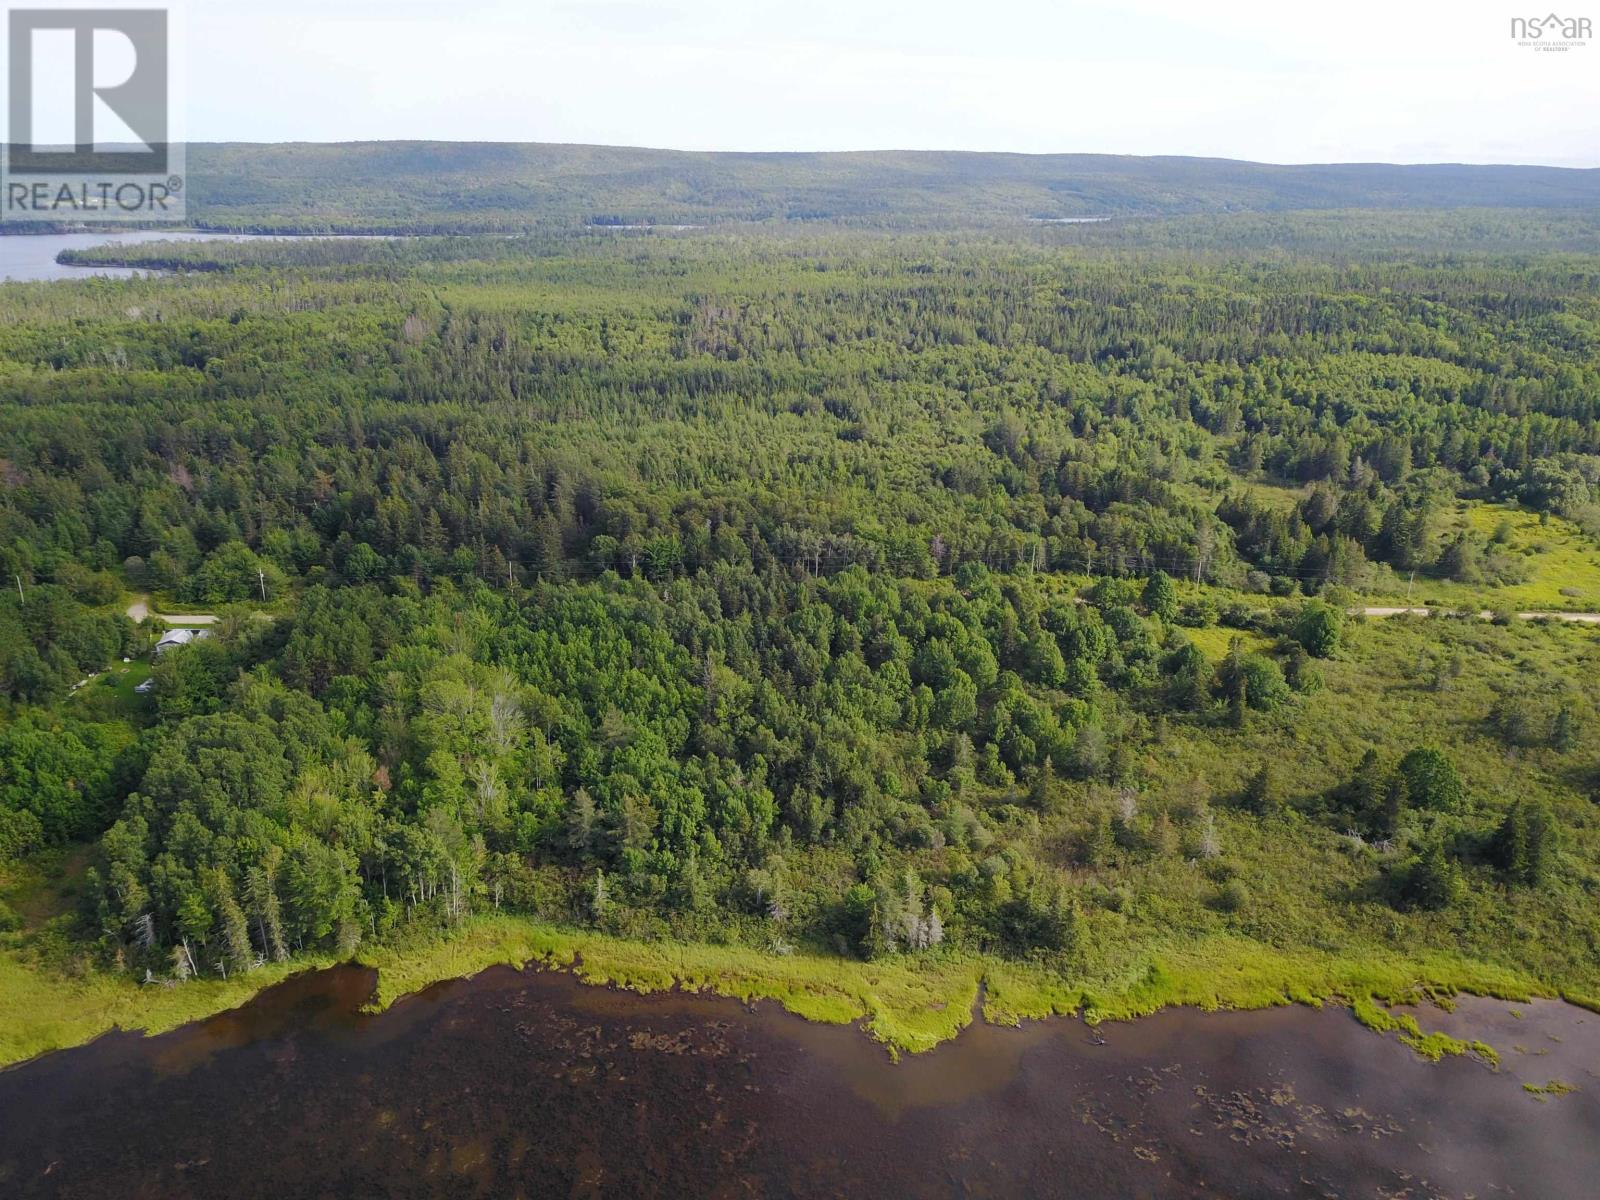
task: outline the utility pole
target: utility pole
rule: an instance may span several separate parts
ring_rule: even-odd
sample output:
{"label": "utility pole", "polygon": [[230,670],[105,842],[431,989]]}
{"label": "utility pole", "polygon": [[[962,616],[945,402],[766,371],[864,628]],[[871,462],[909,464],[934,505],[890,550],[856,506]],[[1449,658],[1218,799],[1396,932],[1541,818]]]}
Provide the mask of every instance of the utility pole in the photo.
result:
{"label": "utility pole", "polygon": [[1411,570],[1408,580],[1408,587],[1406,597],[1406,607],[1411,608],[1412,590],[1416,571]]}

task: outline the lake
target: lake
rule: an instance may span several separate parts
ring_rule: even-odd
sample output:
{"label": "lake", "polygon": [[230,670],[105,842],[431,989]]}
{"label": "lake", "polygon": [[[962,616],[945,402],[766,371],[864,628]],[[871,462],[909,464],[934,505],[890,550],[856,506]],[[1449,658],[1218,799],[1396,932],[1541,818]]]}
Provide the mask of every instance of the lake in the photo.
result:
{"label": "lake", "polygon": [[[1473,1031],[1500,1049],[1501,1071],[1464,1058],[1429,1064],[1338,1010],[1295,1007],[1252,1013],[1173,1011],[1095,1032],[1077,1020],[1051,1020],[1009,1030],[977,1024],[952,1043],[896,1064],[856,1029],[809,1024],[773,1006],[682,994],[640,996],[583,985],[563,974],[502,968],[431,988],[377,1016],[360,1012],[375,979],[367,969],[344,967],[294,977],[239,1009],[153,1039],[119,1033],[0,1072],[0,1193],[10,1197],[678,1197],[1338,1197],[1594,1196],[1600,1162],[1600,1017],[1565,1005],[1464,1000],[1456,1013],[1419,1012],[1424,1027]],[[1533,1096],[1522,1086],[1557,1078],[1578,1087],[1568,1095]]]}
{"label": "lake", "polygon": [[120,278],[159,273],[135,268],[66,265],[56,261],[57,255],[66,250],[82,250],[113,245],[125,245],[164,241],[205,241],[226,240],[239,241],[255,239],[299,240],[303,235],[272,235],[185,231],[132,230],[125,231],[108,230],[101,232],[60,234],[0,236],[0,281],[45,281],[99,276]]}

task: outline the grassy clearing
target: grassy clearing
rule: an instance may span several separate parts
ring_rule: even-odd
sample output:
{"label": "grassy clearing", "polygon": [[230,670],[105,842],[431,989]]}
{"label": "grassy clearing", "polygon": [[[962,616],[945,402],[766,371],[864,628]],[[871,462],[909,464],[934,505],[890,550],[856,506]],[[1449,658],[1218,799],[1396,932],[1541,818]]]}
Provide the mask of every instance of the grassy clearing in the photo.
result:
{"label": "grassy clearing", "polygon": [[137,694],[134,689],[150,677],[151,664],[144,660],[135,660],[129,663],[117,663],[71,695],[69,712],[81,719],[106,723],[125,723],[131,730],[143,727],[153,721],[156,711],[154,696]]}
{"label": "grassy clearing", "polygon": [[1600,546],[1573,523],[1554,515],[1542,524],[1538,514],[1510,506],[1462,501],[1440,522],[1440,534],[1447,536],[1468,528],[1487,540],[1504,530],[1504,549],[1528,571],[1526,580],[1497,586],[1418,578],[1411,593],[1415,602],[1486,609],[1574,611],[1600,611]]}
{"label": "grassy clearing", "polygon": [[[1600,927],[1591,899],[1600,834],[1600,808],[1589,799],[1600,755],[1600,706],[1590,682],[1600,670],[1600,638],[1588,628],[1522,622],[1507,627],[1445,619],[1392,618],[1349,623],[1341,655],[1319,664],[1327,685],[1289,715],[1255,720],[1244,730],[1172,722],[1158,730],[1137,761],[1141,812],[1181,814],[1203,800],[1214,814],[1221,855],[1210,869],[1180,858],[1137,860],[1076,877],[1081,884],[1115,893],[1119,911],[1089,914],[1096,945],[1199,945],[1220,934],[1230,934],[1289,953],[1309,949],[1365,960],[1419,962],[1446,948],[1470,962],[1495,963],[1561,990],[1575,1001],[1600,996],[1600,971],[1589,948]],[[1350,778],[1368,746],[1391,763],[1413,746],[1443,748],[1469,785],[1461,821],[1476,837],[1490,834],[1513,799],[1549,801],[1566,831],[1558,876],[1542,889],[1508,888],[1483,864],[1469,864],[1466,896],[1447,913],[1398,912],[1385,901],[1382,873],[1402,855],[1342,837],[1336,819],[1319,815],[1331,792]],[[1530,679],[1573,706],[1580,728],[1578,744],[1565,753],[1541,746],[1510,749],[1486,727],[1499,695],[1522,693]],[[1264,821],[1241,809],[1245,784],[1264,765],[1271,765],[1285,811]],[[1245,892],[1245,902],[1232,912],[1217,911],[1221,867]],[[1440,685],[1436,667],[1459,657],[1468,668]],[[1105,802],[1074,796],[1073,809]]]}
{"label": "grassy clearing", "polygon": [[151,672],[151,663],[145,660],[135,660],[129,663],[113,667],[106,679],[119,704],[130,710],[150,703],[135,692],[135,688],[149,679]]}
{"label": "grassy clearing", "polygon": [[1294,486],[1252,481],[1244,484],[1244,489],[1257,501],[1277,511],[1287,513],[1292,512],[1301,501],[1305,499],[1311,490],[1308,486],[1300,485]]}
{"label": "grassy clearing", "polygon": [[1272,639],[1252,631],[1243,631],[1221,626],[1210,626],[1201,628],[1184,628],[1180,631],[1211,660],[1220,661],[1226,656],[1235,637],[1240,639],[1246,652],[1265,652],[1272,644]]}

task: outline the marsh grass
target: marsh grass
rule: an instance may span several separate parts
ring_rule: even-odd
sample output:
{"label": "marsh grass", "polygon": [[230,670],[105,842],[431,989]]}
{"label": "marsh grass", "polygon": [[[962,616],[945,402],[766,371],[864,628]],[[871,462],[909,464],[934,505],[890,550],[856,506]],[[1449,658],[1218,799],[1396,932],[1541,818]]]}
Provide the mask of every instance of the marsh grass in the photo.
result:
{"label": "marsh grass", "polygon": [[55,1050],[76,1046],[116,1029],[140,1030],[153,1035],[243,1004],[262,989],[296,972],[328,963],[308,960],[262,967],[246,976],[236,976],[226,981],[208,978],[177,985],[143,985],[127,977],[89,970],[75,976],[31,965],[11,953],[0,950],[0,1067]]}
{"label": "marsh grass", "polygon": [[439,981],[469,975],[495,965],[540,965],[572,971],[586,982],[646,993],[674,989],[773,1002],[802,1017],[834,1024],[856,1023],[893,1052],[922,1052],[958,1034],[970,1021],[983,984],[982,1018],[1002,1026],[1054,1016],[1081,1015],[1091,1023],[1131,1019],[1174,1006],[1250,1010],[1292,1004],[1348,1004],[1361,1022],[1379,1033],[1397,1032],[1416,1053],[1436,1061],[1445,1054],[1474,1053],[1493,1065],[1498,1058],[1487,1044],[1422,1033],[1413,1015],[1391,1013],[1386,1006],[1444,1001],[1460,992],[1520,1000],[1553,993],[1517,972],[1443,955],[1416,960],[1370,956],[1279,953],[1241,939],[1218,937],[1198,945],[1155,948],[1119,973],[1067,977],[1035,964],[964,955],[871,964],[818,955],[775,956],[739,947],[632,942],[583,931],[561,930],[511,915],[476,917],[456,934],[374,949],[361,959],[380,971],[375,1010]]}
{"label": "marsh grass", "polygon": [[1574,1085],[1558,1079],[1553,1079],[1542,1085],[1523,1083],[1523,1090],[1541,1102],[1550,1097],[1560,1097],[1581,1090]]}
{"label": "marsh grass", "polygon": [[[379,971],[371,1008],[376,1012],[441,981],[469,977],[494,965],[568,970],[587,983],[645,993],[677,990],[772,1002],[805,1019],[834,1024],[855,1024],[892,1054],[924,1052],[958,1035],[973,1019],[983,985],[982,1019],[1000,1025],[1080,1013],[1089,1023],[1131,1019],[1173,1006],[1248,1010],[1291,1004],[1349,1004],[1361,1022],[1379,1033],[1399,1032],[1402,1041],[1429,1059],[1471,1051],[1493,1063],[1489,1047],[1422,1032],[1411,1015],[1390,1013],[1384,1005],[1410,1004],[1463,992],[1520,1000],[1554,993],[1524,975],[1443,955],[1423,960],[1277,952],[1240,939],[1221,937],[1194,946],[1154,948],[1122,970],[1065,977],[1036,964],[957,954],[871,963],[813,954],[774,955],[744,947],[626,940],[588,931],[559,928],[514,915],[475,916],[448,935],[429,935],[364,949],[357,960]],[[0,1065],[85,1042],[116,1027],[159,1033],[236,1006],[297,970],[330,965],[322,960],[263,967],[242,978],[147,985],[93,970],[71,976],[23,962],[13,953],[0,951]]]}

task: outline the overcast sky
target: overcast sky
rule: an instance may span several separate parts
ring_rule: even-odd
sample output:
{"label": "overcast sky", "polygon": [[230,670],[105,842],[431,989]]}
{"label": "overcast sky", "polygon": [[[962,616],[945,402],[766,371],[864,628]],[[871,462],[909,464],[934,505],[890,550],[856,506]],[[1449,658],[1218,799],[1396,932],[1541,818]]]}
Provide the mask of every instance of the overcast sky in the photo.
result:
{"label": "overcast sky", "polygon": [[[1335,3],[1241,0],[1037,0],[292,0],[188,0],[188,135],[195,140],[328,140],[417,138],[581,142],[700,149],[821,150],[907,148],[1210,155],[1278,162],[1451,161],[1600,166],[1600,42],[1559,55],[1518,48],[1510,35],[1511,15],[1550,0],[1341,0]],[[1600,0],[1558,0],[1558,11],[1600,20]]]}

